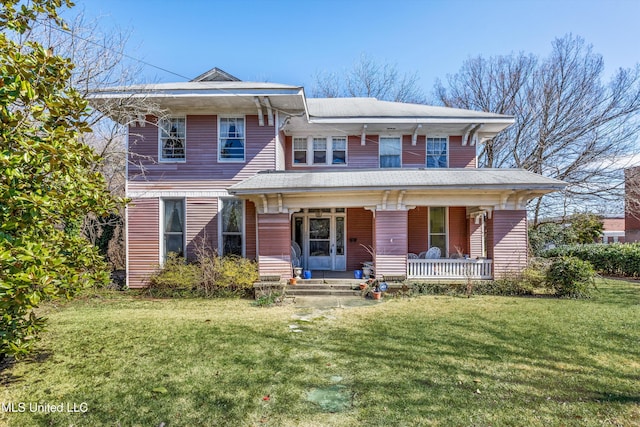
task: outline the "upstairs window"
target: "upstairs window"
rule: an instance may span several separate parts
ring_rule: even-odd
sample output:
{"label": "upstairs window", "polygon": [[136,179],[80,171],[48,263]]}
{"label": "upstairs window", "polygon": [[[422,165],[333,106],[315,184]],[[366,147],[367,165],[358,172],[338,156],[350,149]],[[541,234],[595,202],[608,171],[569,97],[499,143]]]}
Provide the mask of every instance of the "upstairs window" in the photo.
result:
{"label": "upstairs window", "polygon": [[160,149],[159,158],[160,161],[184,161],[186,154],[186,118],[169,118],[159,121],[159,128]]}
{"label": "upstairs window", "polygon": [[219,161],[234,161],[241,162],[245,161],[245,121],[244,117],[219,117]]}
{"label": "upstairs window", "polygon": [[400,137],[380,137],[379,147],[380,168],[401,168],[401,153],[402,149]]}
{"label": "upstairs window", "polygon": [[303,137],[293,137],[293,160],[292,162],[294,166],[314,166],[337,165],[347,165],[347,149],[348,145],[346,136],[333,136],[329,137],[323,136],[305,136]]}
{"label": "upstairs window", "polygon": [[332,137],[332,164],[346,164],[346,159],[347,137]]}
{"label": "upstairs window", "polygon": [[440,137],[438,138],[427,138],[426,155],[426,168],[447,168],[447,137]]}
{"label": "upstairs window", "polygon": [[294,150],[293,163],[297,165],[307,165],[307,138],[294,138],[293,140]]}
{"label": "upstairs window", "polygon": [[327,164],[327,138],[313,138],[313,164]]}

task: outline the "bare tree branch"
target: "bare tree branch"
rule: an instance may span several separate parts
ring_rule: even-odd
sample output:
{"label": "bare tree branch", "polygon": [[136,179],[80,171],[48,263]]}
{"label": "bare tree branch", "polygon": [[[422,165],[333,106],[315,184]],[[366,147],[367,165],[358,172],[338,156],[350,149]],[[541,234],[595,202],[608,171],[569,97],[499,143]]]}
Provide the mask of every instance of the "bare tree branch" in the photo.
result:
{"label": "bare tree branch", "polygon": [[418,73],[408,74],[400,74],[396,66],[388,63],[379,63],[367,55],[363,54],[350,70],[345,70],[341,73],[318,73],[315,77],[315,83],[312,89],[312,97],[373,97],[381,100],[425,104],[426,99],[418,84]]}
{"label": "bare tree branch", "polygon": [[568,203],[576,207],[591,203],[620,201],[622,197],[622,171],[611,166],[633,152],[640,127],[640,67],[618,70],[608,84],[603,83],[604,61],[582,38],[568,35],[553,41],[551,54],[547,58],[539,59],[532,55],[521,54],[487,58],[480,57],[468,59],[457,74],[448,77],[447,86],[437,81],[434,92],[442,105],[514,115],[516,121],[514,125],[485,144],[480,154],[480,165],[487,167],[517,167],[569,182],[565,192],[533,200],[534,223],[538,222],[541,216]]}

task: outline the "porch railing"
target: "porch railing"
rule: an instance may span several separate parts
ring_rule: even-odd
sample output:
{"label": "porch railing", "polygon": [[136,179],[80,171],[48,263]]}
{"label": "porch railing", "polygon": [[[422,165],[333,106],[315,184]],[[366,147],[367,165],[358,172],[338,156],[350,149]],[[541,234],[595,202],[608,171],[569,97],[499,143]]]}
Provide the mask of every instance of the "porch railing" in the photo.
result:
{"label": "porch railing", "polygon": [[407,266],[408,270],[407,277],[411,279],[480,279],[485,280],[492,279],[492,260],[488,259],[407,259]]}

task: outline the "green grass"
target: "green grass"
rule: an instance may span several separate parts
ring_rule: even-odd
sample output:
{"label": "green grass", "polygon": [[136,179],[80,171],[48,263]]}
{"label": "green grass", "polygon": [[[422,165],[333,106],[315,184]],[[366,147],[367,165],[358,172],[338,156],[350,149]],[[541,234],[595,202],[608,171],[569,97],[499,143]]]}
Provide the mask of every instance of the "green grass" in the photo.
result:
{"label": "green grass", "polygon": [[[609,280],[600,282],[591,300],[565,300],[540,298],[474,297],[470,299],[444,296],[389,300],[374,306],[332,310],[308,323],[291,318],[301,310],[291,305],[259,309],[246,300],[151,300],[119,295],[87,298],[58,307],[46,307],[50,326],[38,346],[39,352],[33,359],[14,364],[0,372],[0,402],[87,403],[87,413],[29,413],[0,413],[0,423],[15,426],[118,426],[153,426],[165,422],[167,426],[231,425],[236,426],[388,426],[392,425],[477,426],[640,426],[640,284]],[[314,389],[335,386],[336,380],[352,397],[352,407],[344,412],[327,413],[305,398]],[[303,332],[291,333],[291,324],[298,324]]]}

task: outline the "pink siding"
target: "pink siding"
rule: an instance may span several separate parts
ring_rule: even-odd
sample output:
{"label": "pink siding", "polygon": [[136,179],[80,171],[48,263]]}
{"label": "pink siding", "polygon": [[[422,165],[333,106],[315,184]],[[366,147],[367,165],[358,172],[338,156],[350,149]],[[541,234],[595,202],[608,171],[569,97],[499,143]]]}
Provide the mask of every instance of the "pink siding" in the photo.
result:
{"label": "pink siding", "polygon": [[458,254],[458,250],[463,254],[469,254],[468,243],[467,230],[466,207],[449,207],[449,227],[448,231],[449,235],[448,237],[449,241],[449,256]]}
{"label": "pink siding", "polygon": [[462,146],[462,136],[449,136],[449,168],[476,168],[476,146],[468,144],[466,146]]}
{"label": "pink siding", "polygon": [[624,170],[625,180],[625,223],[624,227],[625,231],[625,242],[635,242],[640,241],[640,167],[635,167]]}
{"label": "pink siding", "polygon": [[402,165],[406,168],[424,168],[426,164],[426,136],[418,136],[415,147],[412,144],[412,135],[404,135],[402,141]]}
{"label": "pink siding", "polygon": [[188,115],[186,119],[186,162],[158,163],[158,129],[154,124],[155,118],[149,118],[151,123],[143,127],[129,127],[129,141],[130,157],[133,163],[140,166],[129,166],[129,180],[144,179],[151,181],[163,180],[172,181],[185,179],[208,182],[209,188],[225,188],[236,182],[247,178],[262,170],[275,170],[276,159],[275,128],[267,125],[265,120],[265,126],[258,126],[258,115],[246,116],[246,162],[217,162],[217,115]]}
{"label": "pink siding", "polygon": [[373,213],[363,208],[348,208],[347,213],[347,270],[354,270],[363,268],[361,262],[373,261],[371,256],[362,246],[373,246]]}
{"label": "pink siding", "polygon": [[254,203],[250,201],[246,201],[245,208],[245,215],[246,219],[245,228],[245,254],[246,258],[254,260],[256,259],[257,249],[257,238],[256,209]]}
{"label": "pink siding", "polygon": [[406,231],[408,228],[408,211],[389,211],[381,210],[376,212],[375,219],[375,227],[374,234],[376,254],[375,266],[376,270],[376,276],[392,275],[397,276],[406,275],[407,269],[407,254],[408,244]]}
{"label": "pink siding", "polygon": [[491,218],[487,223],[487,247],[489,258],[493,258],[494,277],[498,278],[509,274],[518,272],[525,268],[528,260],[528,248],[527,227],[526,210],[505,210],[503,211],[494,211]]}
{"label": "pink siding", "polygon": [[[348,169],[367,168],[379,168],[378,135],[367,135],[365,147],[361,145],[361,136],[351,135],[348,139]],[[449,136],[449,168],[476,168],[476,146],[462,146],[462,136]],[[412,135],[402,135],[402,166],[408,168],[414,168],[425,167],[426,161],[426,136],[418,136],[415,147],[412,143]],[[286,169],[323,171],[343,168],[343,166],[292,166],[292,136],[287,136],[284,143]]]}
{"label": "pink siding", "polygon": [[157,270],[159,264],[160,250],[159,223],[159,199],[155,198],[133,199],[127,207],[128,250],[127,263],[128,287],[137,288],[146,286],[149,276]]}
{"label": "pink siding", "polygon": [[482,233],[482,226],[480,223],[476,224],[474,218],[470,218],[468,221],[469,239],[469,252],[470,258],[474,259],[483,256]]}
{"label": "pink siding", "polygon": [[209,251],[217,249],[218,245],[218,227],[217,220],[218,202],[217,198],[186,198],[186,227],[187,259],[195,259],[199,248],[204,248]]}
{"label": "pink siding", "polygon": [[424,251],[428,250],[428,214],[429,208],[424,206],[419,206],[408,211],[408,252],[416,254],[416,255]]}
{"label": "pink siding", "polygon": [[288,213],[281,214],[257,214],[258,234],[258,253],[259,273],[261,276],[272,275],[278,275],[282,278],[288,278],[292,277],[291,257],[291,225]]}
{"label": "pink siding", "polygon": [[347,161],[348,165],[344,166],[292,166],[292,137],[286,137],[285,150],[286,169],[319,171],[328,170],[354,169],[359,168],[379,168],[378,135],[367,135],[366,146],[361,146],[361,136],[348,136]]}

